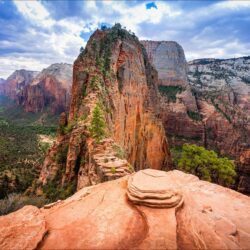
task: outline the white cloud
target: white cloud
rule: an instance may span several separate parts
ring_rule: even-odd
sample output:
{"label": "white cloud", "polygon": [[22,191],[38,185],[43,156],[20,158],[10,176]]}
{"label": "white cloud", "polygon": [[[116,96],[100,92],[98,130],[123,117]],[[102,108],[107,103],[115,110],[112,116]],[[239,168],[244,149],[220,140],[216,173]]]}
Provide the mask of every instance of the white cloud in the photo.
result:
{"label": "white cloud", "polygon": [[50,27],[55,24],[55,21],[48,16],[50,16],[49,13],[45,7],[39,2],[35,0],[29,1],[25,1],[15,0],[14,2],[19,12],[23,14],[26,18],[31,20],[35,22],[40,25],[47,27]]}
{"label": "white cloud", "polygon": [[[140,2],[132,5],[124,1],[84,1],[79,8],[83,14],[75,17],[67,17],[57,20],[53,17],[49,8],[46,9],[42,2],[38,1],[23,1],[15,0],[14,2],[18,10],[27,21],[28,28],[23,32],[16,32],[15,25],[8,23],[8,30],[17,38],[10,40],[0,40],[0,47],[7,50],[12,48],[15,53],[10,53],[1,57],[1,69],[0,76],[4,76],[12,70],[21,68],[40,69],[52,63],[59,62],[73,63],[79,52],[79,48],[87,43],[80,36],[80,32],[91,32],[95,30],[101,22],[113,24],[119,22],[128,29],[132,30],[140,39],[163,40],[174,40],[180,43],[184,48],[188,60],[204,57],[226,57],[243,56],[250,51],[249,44],[243,42],[235,35],[236,30],[230,30],[229,33],[223,34],[217,24],[214,20],[221,20],[233,13],[250,8],[250,1],[225,1],[208,5],[208,6],[188,10],[173,2],[155,1],[157,8],[146,9],[145,2]],[[230,23],[226,18],[225,27],[229,27]],[[248,20],[245,14],[241,19]]]}

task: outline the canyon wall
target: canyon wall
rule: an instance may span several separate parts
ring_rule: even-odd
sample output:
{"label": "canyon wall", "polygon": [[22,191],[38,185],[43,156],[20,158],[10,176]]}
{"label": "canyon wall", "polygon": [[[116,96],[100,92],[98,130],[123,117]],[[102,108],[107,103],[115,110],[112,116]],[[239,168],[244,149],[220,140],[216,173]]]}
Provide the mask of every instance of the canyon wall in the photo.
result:
{"label": "canyon wall", "polygon": [[[46,157],[40,177],[40,181],[44,184],[54,181],[60,172],[59,185],[76,182],[78,189],[85,186],[120,177],[134,171],[146,168],[171,169],[171,159],[168,145],[160,118],[160,106],[158,101],[157,82],[157,73],[150,64],[143,47],[135,36],[116,25],[111,29],[97,30],[91,37],[84,51],[79,56],[74,64],[72,94],[69,116],[68,121],[65,115],[61,118],[61,128],[66,128],[59,132],[57,142]],[[91,132],[91,125],[93,121],[93,114],[97,107],[105,119],[106,129],[105,139],[98,142],[95,141]],[[65,149],[66,156],[63,162],[59,163],[55,160],[61,149]]]}
{"label": "canyon wall", "polygon": [[161,95],[161,114],[170,145],[174,146],[178,146],[184,143],[195,143],[217,151],[221,154],[235,158],[237,164],[239,177],[235,183],[239,190],[248,193],[250,192],[249,185],[250,181],[249,170],[245,163],[242,165],[239,159],[246,156],[246,152],[250,147],[250,65],[250,57],[224,60],[208,59],[203,59],[192,61],[187,64],[183,50],[176,42],[160,41],[142,41],[149,55],[150,60],[158,72],[159,75],[158,88]]}
{"label": "canyon wall", "polygon": [[[158,88],[161,95],[161,115],[166,132],[171,145],[181,145],[185,142],[194,143],[198,141],[203,145],[203,125],[200,119],[199,119],[197,102],[195,97],[192,93],[191,88],[188,81],[187,74],[188,67],[183,49],[178,43],[170,41],[141,41],[147,51],[151,62],[158,72]],[[198,119],[193,119],[193,115],[197,115]]]}
{"label": "canyon wall", "polygon": [[37,72],[22,70],[15,71],[4,83],[0,85],[0,94],[7,96],[12,99],[16,101],[17,104],[23,107],[24,111],[29,112],[37,113],[38,112],[47,112],[53,115],[55,114],[59,114],[64,111],[68,111],[69,107],[70,99],[70,94],[72,82],[72,65],[68,64],[60,63],[56,63],[58,64],[53,64],[48,67],[40,72],[41,73]]}
{"label": "canyon wall", "polygon": [[37,76],[39,72],[35,71],[30,71],[22,69],[21,70],[17,70],[10,75],[0,86],[0,94],[3,95],[7,96],[12,99],[15,100],[17,100],[17,96],[26,86],[30,84],[33,79]]}
{"label": "canyon wall", "polygon": [[47,68],[43,70],[32,80],[28,86],[21,91],[18,95],[18,104],[22,106],[26,112],[34,112],[34,113],[46,111],[48,110],[51,114],[58,114],[65,111],[69,110],[70,99],[70,95],[72,79],[72,65],[68,64],[60,63],[62,64],[53,64]]}
{"label": "canyon wall", "polygon": [[210,148],[215,148],[223,154],[235,157],[237,161],[239,175],[238,184],[238,190],[248,193],[250,192],[249,184],[250,182],[250,175],[248,163],[248,152],[250,148],[250,61],[250,57],[239,58],[223,60],[215,59],[200,59],[189,62],[188,78],[194,92],[197,97],[200,111],[203,117],[206,137],[206,146]]}

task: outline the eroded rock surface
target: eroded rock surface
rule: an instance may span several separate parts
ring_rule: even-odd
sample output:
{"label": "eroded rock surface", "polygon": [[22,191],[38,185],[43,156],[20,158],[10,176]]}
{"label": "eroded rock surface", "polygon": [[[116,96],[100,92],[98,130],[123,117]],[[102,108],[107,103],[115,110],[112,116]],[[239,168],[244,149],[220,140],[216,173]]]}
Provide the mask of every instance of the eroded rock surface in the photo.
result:
{"label": "eroded rock surface", "polygon": [[[13,249],[22,249],[26,246],[33,248],[39,243],[39,248],[44,249],[248,249],[250,244],[250,228],[249,224],[250,218],[250,198],[246,196],[226,188],[200,180],[196,177],[176,170],[167,172],[155,170],[142,170],[134,174],[112,181],[81,189],[71,197],[66,200],[55,203],[39,210],[31,207],[34,211],[38,211],[43,216],[46,223],[47,233],[43,240],[39,237],[30,237],[35,232],[42,230],[39,223],[35,224],[27,220],[30,216],[30,206],[7,216],[0,217],[1,232],[7,232],[11,229],[18,237],[14,240],[12,234],[4,233],[0,234],[1,246],[9,246]],[[137,205],[129,200],[127,194],[131,188],[131,183],[142,191],[150,192],[154,197],[154,201],[170,192],[177,192],[182,198],[182,203],[173,203],[168,207],[151,207],[142,203]],[[22,229],[34,225],[31,232]],[[32,245],[25,244],[32,239]],[[21,224],[22,218],[26,218]],[[144,177],[146,181],[142,182]]]}
{"label": "eroded rock surface", "polygon": [[[134,170],[139,170],[144,168],[171,169],[171,157],[163,125],[160,119],[160,109],[157,88],[157,73],[150,63],[144,49],[136,37],[117,25],[104,31],[98,30],[93,34],[88,42],[84,51],[80,53],[74,64],[73,76],[72,97],[68,121],[68,125],[72,125],[70,130],[60,134],[56,144],[51,150],[44,163],[40,178],[44,184],[55,177],[55,170],[62,173],[62,184],[76,181],[78,189],[86,186],[95,184],[130,173]],[[98,104],[106,123],[106,138],[97,144],[90,132],[93,111]],[[60,148],[66,148],[66,161],[60,164],[55,161],[55,155],[60,152]]]}
{"label": "eroded rock surface", "polygon": [[161,95],[160,102],[162,120],[171,145],[178,145],[182,144],[184,140],[188,141],[190,143],[199,140],[202,145],[203,143],[203,130],[204,128],[201,120],[192,118],[191,114],[198,114],[198,108],[196,98],[192,93],[190,84],[189,84],[187,75],[188,69],[188,65],[186,61],[184,52],[182,48],[178,43],[171,41],[140,41],[145,47],[151,62],[158,72],[158,88]]}
{"label": "eroded rock surface", "polygon": [[178,188],[173,189],[169,184],[168,179],[168,174],[165,172],[161,172],[156,170],[150,169],[146,169],[135,174],[130,177],[128,183],[128,189],[127,194],[130,201],[136,204],[152,207],[168,207],[170,208],[176,206],[180,203],[180,206],[182,203],[182,194],[178,192]]}
{"label": "eroded rock surface", "polygon": [[33,206],[26,206],[16,212],[15,212],[5,216],[0,216],[0,249],[35,249],[43,238],[47,231],[44,215],[39,209]]}

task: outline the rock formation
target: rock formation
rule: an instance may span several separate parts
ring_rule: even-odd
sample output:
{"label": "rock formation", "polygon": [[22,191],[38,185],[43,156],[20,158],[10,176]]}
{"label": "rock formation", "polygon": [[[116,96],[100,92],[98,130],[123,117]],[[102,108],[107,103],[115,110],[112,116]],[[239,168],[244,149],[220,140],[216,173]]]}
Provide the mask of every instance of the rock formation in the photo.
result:
{"label": "rock formation", "polygon": [[170,41],[140,41],[145,46],[151,62],[158,72],[158,88],[161,95],[161,110],[162,118],[167,135],[171,145],[176,145],[183,144],[184,140],[190,142],[188,143],[197,142],[197,140],[203,141],[203,126],[200,119],[195,119],[191,114],[198,115],[198,109],[196,100],[191,91],[191,88],[188,82],[187,75],[187,64],[183,49],[178,43]]}
{"label": "rock formation", "polygon": [[40,72],[22,70],[18,70],[13,73],[5,82],[0,85],[0,94],[7,96],[12,99],[16,101],[17,104],[23,107],[26,112],[34,112],[34,113],[46,111],[53,115],[54,114],[58,114],[69,109],[70,98],[70,94],[72,82],[72,65],[63,63],[56,63],[58,64],[53,64]]}
{"label": "rock formation", "polygon": [[[239,163],[240,154],[250,148],[250,100],[249,96],[250,90],[250,66],[250,57],[224,60],[206,59],[201,59],[186,63],[184,52],[180,45],[174,42],[163,41],[159,42],[153,41],[142,41],[146,49],[152,63],[158,72],[159,79],[158,83],[158,87],[161,94],[161,110],[164,126],[171,146],[181,145],[185,142],[198,144],[217,151],[224,155],[228,155],[236,158]],[[239,165],[239,174],[245,181],[239,181],[239,190],[250,193],[249,184],[246,184],[246,178],[249,178],[248,168],[244,166],[245,171],[241,165]]]}
{"label": "rock formation", "polygon": [[22,69],[21,70],[17,70],[6,79],[1,85],[0,90],[0,94],[3,95],[7,96],[14,100],[17,100],[17,95],[28,85],[29,85],[32,80],[36,77],[39,72],[35,71],[30,71]]}
{"label": "rock formation", "polygon": [[[54,180],[61,172],[60,178],[62,184],[76,182],[78,189],[82,187],[119,177],[144,168],[167,169],[171,167],[170,155],[164,130],[159,115],[160,111],[156,86],[157,80],[157,73],[150,64],[143,47],[135,36],[116,25],[112,28],[104,31],[98,30],[92,35],[85,49],[79,56],[74,64],[72,94],[69,116],[66,127],[61,127],[57,142],[50,151],[44,163],[40,177],[40,181],[44,184]],[[91,124],[93,120],[93,112],[97,106],[105,119],[106,128],[105,139],[99,142],[95,142],[91,129]],[[60,163],[54,159],[64,150],[65,157],[64,161]]]}
{"label": "rock formation", "polygon": [[[16,212],[0,217],[0,249],[32,249],[37,247],[43,249],[181,249],[248,249],[250,244],[250,231],[249,222],[250,198],[234,191],[205,181],[201,181],[196,177],[176,170],[166,172],[154,170],[142,170],[134,174],[112,181],[81,189],[71,197],[66,200],[47,205],[41,209],[31,206],[27,206]],[[136,204],[127,194],[131,192],[131,188],[138,191]],[[157,205],[155,201],[161,201],[162,197],[167,198],[168,206]],[[150,197],[153,201],[154,207],[149,206],[145,201]],[[142,181],[145,176],[146,181]]]}
{"label": "rock formation", "polygon": [[30,83],[27,87],[22,90],[18,95],[18,104],[24,107],[25,112],[33,112],[35,113],[45,111],[47,108],[51,114],[60,113],[69,109],[70,98],[70,94],[72,81],[72,65],[63,63],[51,64],[48,68],[42,70]]}
{"label": "rock formation", "polygon": [[247,160],[242,161],[242,159],[247,159],[247,153],[250,148],[250,84],[250,57],[223,60],[215,59],[201,59],[189,62],[189,71],[188,73],[189,81],[197,97],[199,109],[203,117],[205,140],[205,145],[210,148],[216,149],[223,154],[229,155],[235,157],[238,162],[239,182],[238,189],[250,194],[250,188],[249,184],[250,173]]}

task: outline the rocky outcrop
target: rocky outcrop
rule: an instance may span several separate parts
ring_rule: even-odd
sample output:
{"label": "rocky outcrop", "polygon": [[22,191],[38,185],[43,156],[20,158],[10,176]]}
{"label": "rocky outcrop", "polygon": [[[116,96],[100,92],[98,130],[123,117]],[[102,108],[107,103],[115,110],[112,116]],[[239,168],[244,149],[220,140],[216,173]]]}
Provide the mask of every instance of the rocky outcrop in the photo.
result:
{"label": "rocky outcrop", "polygon": [[69,110],[70,98],[71,87],[72,83],[72,65],[63,63],[57,63],[51,65],[40,72],[23,70],[17,70],[0,85],[0,94],[8,97],[16,101],[16,103],[24,108],[24,111],[29,112],[37,113],[38,112],[44,112],[48,113],[52,115],[61,113]]}
{"label": "rocky outcrop", "polygon": [[250,194],[250,149],[249,149],[242,152],[239,158],[238,167],[239,176],[238,191]]}
{"label": "rocky outcrop", "polygon": [[[26,206],[17,212],[12,213],[7,216],[1,216],[0,221],[0,249],[35,249],[43,238],[47,230],[46,225],[45,218],[41,211],[37,208],[33,206]],[[9,239],[8,241],[5,239]]]}
{"label": "rocky outcrop", "polygon": [[185,142],[195,142],[199,141],[202,145],[203,137],[203,125],[199,116],[197,103],[195,97],[192,93],[187,77],[187,64],[183,49],[178,43],[170,41],[140,41],[145,46],[151,62],[158,72],[158,88],[161,95],[161,114],[165,129],[171,145],[183,144]]}
{"label": "rocky outcrop", "polygon": [[[189,62],[189,67],[188,78],[194,92],[197,97],[200,111],[203,117],[205,138],[205,145],[210,148],[218,150],[223,154],[232,156],[236,158],[237,162],[241,162],[240,158],[244,158],[245,152],[249,150],[250,146],[250,99],[249,95],[250,91],[250,57],[239,58],[223,60],[215,59],[200,59]],[[239,163],[238,167],[240,183],[239,190],[250,193],[249,182],[246,176],[250,175],[245,164]]]}
{"label": "rocky outcrop", "polygon": [[[142,170],[130,176],[126,176],[120,179],[81,189],[74,195],[66,200],[56,202],[38,210],[32,207],[26,207],[14,213],[0,217],[0,249],[31,249],[37,246],[41,249],[174,249],[248,249],[250,244],[250,233],[249,220],[250,198],[246,196],[226,188],[200,180],[196,177],[176,170],[167,172],[163,172],[155,170]],[[154,207],[147,206],[147,204],[131,202],[127,195],[131,188],[131,184],[139,190],[153,193],[155,202],[168,192],[170,197],[173,192],[178,193],[182,198],[181,202],[171,202],[171,206],[167,207],[158,206]],[[147,181],[142,182],[142,177],[146,177]],[[32,214],[37,213],[36,221]],[[145,199],[145,195],[141,199]]]}
{"label": "rocky outcrop", "polygon": [[36,77],[39,72],[35,71],[30,71],[22,69],[21,70],[17,70],[6,79],[1,85],[0,90],[0,94],[3,95],[7,96],[14,100],[17,100],[17,96],[26,86],[30,84],[32,80]]}
{"label": "rocky outcrop", "polygon": [[[156,86],[157,82],[157,73],[149,63],[147,56],[137,38],[125,30],[116,25],[112,28],[104,31],[97,30],[90,38],[85,49],[79,56],[74,64],[72,97],[67,128],[59,135],[57,143],[51,150],[44,163],[40,178],[43,184],[55,178],[54,169],[62,172],[62,184],[76,182],[78,189],[85,186],[91,185],[127,174],[144,168],[167,169],[171,167],[170,153],[161,120]],[[106,139],[95,142],[91,129],[93,118],[93,112],[97,106],[105,121]],[[66,161],[58,165],[54,160],[61,147],[66,149]]]}
{"label": "rocky outcrop", "polygon": [[150,207],[164,208],[169,208],[174,207],[178,205],[182,205],[183,200],[182,199],[182,194],[178,192],[178,190],[172,188],[169,184],[168,179],[168,175],[164,172],[151,169],[146,169],[148,170],[141,171],[135,174],[129,178],[127,190],[128,199],[135,204],[142,205]]}
{"label": "rocky outcrop", "polygon": [[72,65],[63,63],[59,64],[53,64],[41,72],[31,81],[29,85],[22,90],[17,96],[18,104],[22,106],[26,112],[32,112],[36,113],[39,112],[48,111],[52,114],[58,114],[65,111],[69,109],[70,98],[70,94],[72,81]]}

